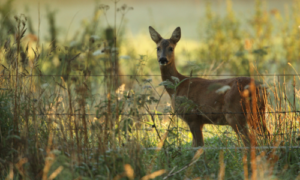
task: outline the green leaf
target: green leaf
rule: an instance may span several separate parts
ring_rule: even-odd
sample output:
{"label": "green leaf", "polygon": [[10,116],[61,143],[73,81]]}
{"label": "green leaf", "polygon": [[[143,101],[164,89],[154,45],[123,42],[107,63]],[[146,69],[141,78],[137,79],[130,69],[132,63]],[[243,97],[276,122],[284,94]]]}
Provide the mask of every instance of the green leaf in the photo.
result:
{"label": "green leaf", "polygon": [[162,82],[158,85],[161,86],[165,86],[167,88],[175,89],[176,87],[171,81],[167,80]]}
{"label": "green leaf", "polygon": [[151,126],[154,124],[151,122],[142,122]]}
{"label": "green leaf", "polygon": [[177,84],[176,83],[176,88],[183,82],[188,79],[190,78],[186,78],[184,79]]}
{"label": "green leaf", "polygon": [[143,79],[143,81],[144,83],[148,83],[152,82],[152,79],[150,78],[148,79]]}
{"label": "green leaf", "polygon": [[11,138],[15,138],[19,140],[20,140],[22,139],[18,136],[16,135],[11,135],[6,138],[6,140],[7,140]]}
{"label": "green leaf", "polygon": [[178,84],[180,82],[179,78],[175,77],[176,76],[171,76],[171,79],[176,83],[174,84]]}

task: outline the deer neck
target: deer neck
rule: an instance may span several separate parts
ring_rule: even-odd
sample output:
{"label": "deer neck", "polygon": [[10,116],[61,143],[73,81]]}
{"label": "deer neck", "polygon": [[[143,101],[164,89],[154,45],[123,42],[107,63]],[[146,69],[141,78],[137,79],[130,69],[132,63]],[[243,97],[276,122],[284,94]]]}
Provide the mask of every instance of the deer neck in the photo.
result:
{"label": "deer neck", "polygon": [[[175,77],[179,79],[179,81],[181,81],[186,78],[186,77],[179,73],[176,68],[175,63],[173,60],[172,63],[169,64],[164,66],[160,66],[161,74],[163,82],[164,81],[168,81],[166,80],[173,82],[171,83],[175,83],[173,79],[171,78],[174,77]],[[174,89],[166,88],[167,91],[170,96],[175,93],[175,90]]]}

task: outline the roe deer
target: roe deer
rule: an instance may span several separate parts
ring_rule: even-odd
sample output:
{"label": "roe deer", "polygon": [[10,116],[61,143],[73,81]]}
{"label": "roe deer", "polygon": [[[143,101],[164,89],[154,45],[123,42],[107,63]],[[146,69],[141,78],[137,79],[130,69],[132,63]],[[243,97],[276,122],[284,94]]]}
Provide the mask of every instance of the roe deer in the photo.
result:
{"label": "roe deer", "polygon": [[[265,88],[258,83],[254,83],[254,79],[247,77],[240,77],[227,79],[207,80],[209,79],[187,77],[179,73],[176,68],[174,50],[181,37],[181,30],[178,26],[174,31],[170,39],[163,39],[159,33],[150,26],[149,27],[150,36],[157,46],[157,58],[160,65],[161,75],[163,81],[170,81],[174,83],[177,78],[181,82],[175,90],[166,86],[165,87],[172,100],[172,106],[177,115],[187,123],[193,135],[193,146],[203,146],[204,144],[202,130],[204,124],[225,125],[230,125],[237,134],[240,132],[245,146],[250,146],[250,139],[247,124],[262,134],[269,135],[269,132],[267,128],[264,114],[265,108],[264,94]],[[187,110],[178,103],[176,98],[178,97],[185,98],[195,104],[195,107]],[[253,141],[252,145],[256,145],[255,138],[250,137]],[[211,90],[217,86],[217,90]]]}

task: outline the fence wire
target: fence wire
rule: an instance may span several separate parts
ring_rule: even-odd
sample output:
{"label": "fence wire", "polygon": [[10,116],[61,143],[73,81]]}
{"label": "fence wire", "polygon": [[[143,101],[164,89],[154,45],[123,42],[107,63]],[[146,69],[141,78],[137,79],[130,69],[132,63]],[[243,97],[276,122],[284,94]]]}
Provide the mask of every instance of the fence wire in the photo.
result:
{"label": "fence wire", "polygon": [[[53,128],[51,129],[47,128],[47,130],[56,131],[78,131],[93,130],[98,128],[71,128],[73,129],[67,128]],[[297,131],[293,131],[293,132],[286,133],[282,133],[270,134],[267,136],[283,136],[288,134],[292,135],[296,135],[298,133]],[[147,128],[132,128],[133,130],[140,131],[155,131],[154,127],[151,127]],[[227,130],[225,132],[221,132],[221,134],[232,135],[236,135],[236,133],[235,132],[231,132]],[[171,131],[171,129],[161,128],[156,129],[159,131]],[[188,129],[180,128],[179,131],[182,132],[190,132],[190,130]],[[202,130],[203,133],[214,134],[215,132],[204,130]],[[257,134],[257,136],[261,136],[263,136],[262,137],[266,135],[263,135]],[[40,130],[44,130],[46,129],[40,128],[38,129]],[[106,130],[110,130],[112,129],[108,129]],[[105,129],[100,129],[103,130]]]}
{"label": "fence wire", "polygon": [[[198,115],[215,114],[215,115],[222,114],[253,114],[257,113],[272,114],[281,114],[296,113],[300,113],[300,110],[295,110],[297,111],[281,111],[263,112],[223,112],[217,113],[219,112],[213,112],[205,113],[207,112],[197,113],[183,113],[185,114],[179,113],[172,114],[168,113],[153,113],[153,114],[148,113],[134,114],[134,116],[139,116],[139,115],[143,116],[154,115],[160,116],[165,115],[171,116],[176,115]],[[52,115],[63,116],[83,116],[81,115],[89,116],[89,115],[93,116],[97,116],[98,115],[94,113],[88,114],[77,114],[63,113],[61,114],[52,113],[48,114],[26,114],[31,116],[35,115],[40,116],[48,116]],[[117,115],[129,116],[133,116],[133,114],[124,114],[122,113]]]}
{"label": "fence wire", "polygon": [[[200,149],[207,150],[241,150],[252,149],[261,150],[266,149],[264,150],[273,149],[300,149],[300,146],[264,146],[246,147],[235,147],[229,146],[231,147],[200,147],[182,148],[176,148],[174,149],[181,150],[196,150]],[[164,148],[154,147],[152,148],[145,148],[142,150],[154,150],[159,151],[157,150],[161,150]],[[121,148],[120,150],[122,150]]]}
{"label": "fence wire", "polygon": [[[202,146],[199,147],[189,147],[191,148],[173,147],[171,149],[173,150],[180,151],[195,151],[200,149],[207,150],[249,150],[247,149],[256,150],[263,150],[280,149],[287,150],[296,149],[300,149],[300,146],[260,146],[244,147],[240,147],[230,146],[226,147],[222,146],[223,147],[213,146],[207,146],[209,147]],[[166,148],[162,147],[163,148],[157,147],[151,147],[149,148],[141,148],[141,150],[146,151],[154,151],[169,150],[170,148]],[[106,150],[106,153],[117,152],[123,151],[127,149],[125,148],[117,148],[113,149],[110,149]],[[98,150],[98,148],[91,148],[93,149],[87,148],[80,148],[81,151],[87,151]],[[61,150],[64,148],[59,148],[57,149]],[[77,150],[79,149],[75,149],[73,150]]]}
{"label": "fence wire", "polygon": [[[147,75],[143,75],[129,74],[125,75],[121,74],[107,74],[75,75],[57,75],[59,74],[31,75],[22,74],[16,75],[4,74],[0,74],[0,77],[4,77],[19,76],[23,78],[36,77],[59,77],[63,76],[70,77],[123,77],[160,77],[162,74]],[[299,74],[273,74],[239,75],[234,75],[230,74],[224,75],[209,75],[184,75],[190,77],[277,77],[279,81],[279,77],[299,77]],[[184,113],[184,115],[203,115],[210,114],[214,115],[223,114],[252,114],[256,113],[273,114],[277,114],[300,113],[300,110],[292,110],[290,111],[280,111],[258,112],[212,112],[190,113]],[[179,150],[196,150],[200,149],[207,150],[245,150],[251,147],[200,147],[186,148],[176,147],[172,149]],[[93,116],[97,117],[99,115],[95,113],[78,114],[80,113],[41,113],[33,114],[26,114],[32,116]],[[173,113],[175,114],[167,113],[147,113],[135,114],[125,113],[121,113],[118,115],[127,116],[171,116],[180,114],[182,113]],[[258,150],[279,149],[300,149],[300,146],[260,146],[262,147],[256,146],[258,147],[252,147],[250,148]],[[55,128],[49,129],[48,127],[47,130],[60,131],[92,130],[98,128],[76,128],[72,129],[66,128]],[[149,128],[132,128],[133,130],[142,131],[154,131],[155,127],[149,125]],[[299,132],[294,131],[289,133],[282,133],[270,134],[270,136],[281,136],[289,134],[291,135],[295,135]],[[148,151],[155,151],[162,150],[162,148],[154,147],[149,148],[144,148],[141,150]],[[118,149],[111,149],[105,152],[112,152],[123,151],[125,148],[120,148]],[[179,131],[182,132],[190,132],[189,129],[180,128]],[[225,131],[220,134],[237,134],[234,132],[229,132]],[[170,131],[170,129],[160,128],[156,130],[163,131]],[[203,130],[202,133],[214,133],[211,131],[207,131]],[[0,90],[12,90],[5,88],[0,88]],[[37,128],[40,130],[45,130],[42,128]],[[263,135],[257,135],[260,136],[265,136]],[[294,86],[295,89],[295,83]]]}
{"label": "fence wire", "polygon": [[[156,74],[152,75],[139,75],[131,74],[127,75],[121,74],[102,74],[80,75],[60,75],[54,74],[36,75],[30,75],[22,74],[16,75],[4,74],[0,74],[0,77],[11,76],[31,77],[41,77],[46,76],[44,77],[51,76],[79,76],[90,77],[88,76],[95,77],[108,77],[112,76],[131,77],[135,77],[142,76],[140,77],[153,76],[162,76],[161,74],[157,75]],[[217,75],[219,74],[211,75],[207,74],[203,75],[193,75],[191,76],[190,74],[186,75],[182,74],[185,76],[190,77],[204,77],[202,76],[209,77],[260,77],[264,76],[269,77],[282,77],[280,76],[294,77],[292,76],[299,77],[300,75],[298,74],[257,74],[251,75],[247,74],[243,75],[235,75],[231,74],[225,75],[227,74],[223,74]]]}

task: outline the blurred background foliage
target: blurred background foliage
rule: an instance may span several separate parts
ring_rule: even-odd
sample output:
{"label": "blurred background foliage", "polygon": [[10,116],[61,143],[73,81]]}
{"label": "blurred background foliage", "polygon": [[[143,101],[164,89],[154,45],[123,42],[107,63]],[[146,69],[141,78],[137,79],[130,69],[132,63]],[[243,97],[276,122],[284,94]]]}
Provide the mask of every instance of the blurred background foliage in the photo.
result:
{"label": "blurred background foliage", "polygon": [[[201,6],[199,17],[195,17],[191,19],[199,19],[190,26],[182,26],[182,39],[179,43],[176,52],[178,67],[182,72],[188,74],[193,69],[199,69],[198,74],[203,74],[203,70],[208,68],[212,69],[211,74],[230,74],[249,75],[249,63],[253,63],[258,73],[283,73],[290,70],[287,64],[289,62],[297,69],[298,54],[299,14],[299,1],[273,2],[263,1],[237,2],[228,0],[215,2],[205,1],[183,3]],[[149,38],[147,26],[152,25],[158,30],[162,29],[162,35],[167,38],[175,27],[183,23],[186,19],[178,19],[178,21],[164,22],[164,18],[157,18],[154,24],[150,22],[144,27],[138,24],[134,25],[134,29],[125,25],[135,23],[129,19],[132,15],[125,10],[116,12],[117,21],[114,21],[113,6],[99,8],[100,2],[87,2],[94,5],[94,10],[89,9],[89,18],[78,19],[80,12],[71,12],[69,8],[63,9],[68,3],[62,3],[62,9],[53,7],[59,2],[55,2],[46,8],[40,4],[40,11],[45,14],[37,14],[37,7],[32,7],[29,0],[28,5],[22,10],[25,2],[13,1],[3,1],[0,11],[2,19],[1,31],[3,39],[6,34],[10,34],[14,24],[13,16],[21,13],[16,13],[16,9],[26,14],[28,29],[23,43],[25,47],[28,42],[37,41],[43,44],[41,51],[48,49],[50,45],[61,51],[66,51],[66,47],[70,50],[77,50],[84,54],[88,51],[89,40],[91,36],[96,38],[99,46],[89,50],[94,52],[101,48],[101,42],[106,38],[105,29],[116,23],[118,30],[119,57],[121,56],[120,62],[126,66],[128,61],[136,61],[142,55],[146,55],[148,58],[144,74],[159,74],[155,57],[154,45]],[[62,64],[62,58],[57,54],[51,54],[51,58],[46,58],[41,67],[42,72],[53,74],[58,68],[53,68]],[[70,21],[63,24],[57,24],[62,22],[60,13],[72,14]],[[148,16],[144,19],[152,19],[158,16],[150,10],[141,16]],[[137,3],[138,8],[143,3],[129,2],[119,2],[131,7]],[[122,68],[122,74],[130,74],[132,68]],[[175,1],[172,5],[175,10],[180,4]],[[271,4],[275,4],[280,9],[270,8]],[[137,11],[130,12],[136,16]],[[75,0],[74,7],[79,5]],[[235,8],[234,3],[240,4]],[[144,6],[149,5],[144,1]],[[244,10],[247,14],[240,12]],[[162,2],[162,6],[167,5]],[[171,11],[166,8],[166,12]],[[5,43],[4,38],[1,43]],[[91,63],[96,62],[91,59]],[[67,20],[66,16],[63,21]],[[156,28],[155,24],[159,24]]]}

